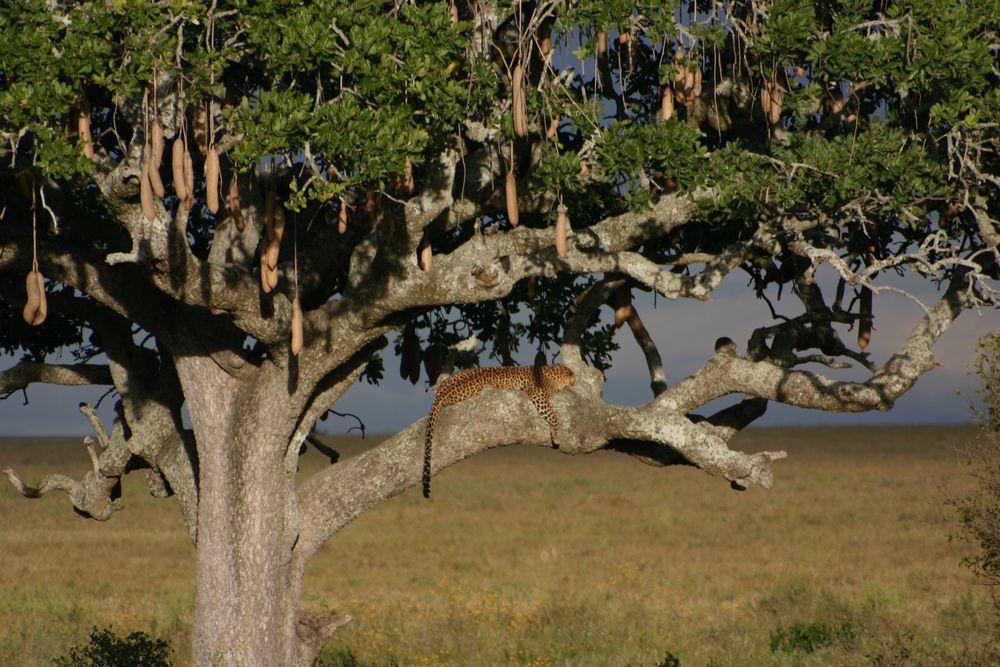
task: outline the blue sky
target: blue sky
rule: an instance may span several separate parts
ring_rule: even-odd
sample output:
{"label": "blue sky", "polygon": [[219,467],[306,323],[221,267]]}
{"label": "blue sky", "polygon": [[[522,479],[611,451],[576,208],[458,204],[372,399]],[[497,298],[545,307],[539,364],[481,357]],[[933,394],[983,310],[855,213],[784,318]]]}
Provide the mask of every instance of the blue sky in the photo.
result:
{"label": "blue sky", "polygon": [[[1000,331],[1000,313],[996,310],[965,312],[939,340],[934,353],[942,365],[924,376],[891,412],[842,415],[787,407],[772,403],[758,425],[958,423],[971,421],[969,406],[975,397],[976,379],[971,374],[975,341],[986,332]],[[742,273],[733,273],[714,294],[711,302],[657,300],[655,309],[649,296],[640,296],[635,304],[663,357],[668,382],[673,384],[694,371],[710,357],[715,339],[726,334],[743,347],[754,328],[772,323],[766,304],[754,297]],[[0,436],[63,435],[88,435],[89,426],[76,407],[82,401],[95,402],[105,390],[101,388],[29,387],[30,404],[24,407],[20,393],[0,402]],[[352,413],[364,420],[369,433],[393,432],[426,415],[433,397],[424,382],[415,386],[398,378],[398,360],[386,357],[386,380],[378,387],[358,383],[335,407],[338,411]],[[884,293],[875,297],[875,330],[869,350],[876,364],[883,363],[923,314],[919,306],[900,294]],[[643,356],[625,326],[616,336],[621,349],[615,355],[615,366],[608,372],[605,399],[617,404],[639,404],[651,398]],[[930,306],[934,300],[933,285],[911,281],[899,282]],[[341,434],[357,423],[331,415],[321,426],[324,431]],[[798,315],[797,300],[788,295],[775,305],[785,315]],[[864,369],[842,371],[818,370],[834,378],[864,379]],[[114,397],[105,398],[100,411],[109,424]],[[530,363],[534,350],[525,350],[518,362]],[[820,269],[821,284],[832,279],[828,269]],[[844,341],[853,346],[854,332],[845,332]],[[738,399],[720,399],[720,406]],[[4,359],[0,366],[9,367],[11,359]]]}

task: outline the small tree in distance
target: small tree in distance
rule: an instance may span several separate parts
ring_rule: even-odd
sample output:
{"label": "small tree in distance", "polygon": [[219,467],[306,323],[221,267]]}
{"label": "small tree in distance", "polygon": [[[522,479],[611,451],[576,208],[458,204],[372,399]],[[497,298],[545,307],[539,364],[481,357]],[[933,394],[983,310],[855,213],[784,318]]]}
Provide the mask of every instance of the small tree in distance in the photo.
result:
{"label": "small tree in distance", "polygon": [[[193,657],[197,665],[307,665],[347,617],[300,612],[304,568],[324,543],[364,511],[420,482],[423,421],[407,427],[371,451],[333,464],[297,487],[297,462],[315,424],[359,378],[376,383],[383,375],[380,351],[396,333],[404,377],[433,383],[452,366],[460,342],[476,335],[474,363],[509,365],[524,347],[571,369],[576,382],[552,400],[567,455],[614,449],[654,465],[691,464],[739,488],[772,484],[771,463],[785,453],[731,451],[731,437],[763,414],[769,401],[836,412],[886,410],[935,364],[931,345],[964,309],[995,307],[1000,237],[998,187],[998,22],[991,2],[692,2],[464,2],[174,0],[64,3],[15,1],[0,8],[0,349],[20,359],[0,374],[0,393],[9,396],[36,383],[112,386],[119,396],[113,424],[103,425],[90,405],[80,408],[94,428],[93,469],[81,482],[54,474],[35,487],[6,472],[26,497],[66,490],[76,512],[103,521],[113,516],[122,475],[143,468],[152,494],[175,497],[198,555]],[[710,331],[703,368],[668,387],[660,355],[630,299],[636,291],[703,300],[734,270],[771,310],[746,342]],[[525,394],[488,390],[442,412],[435,440],[433,472],[486,449],[509,444],[552,446],[549,430]],[[866,351],[888,273],[937,280],[942,293],[894,354],[876,361]],[[650,370],[650,401],[627,409],[601,399],[613,329],[597,317],[605,303],[633,333]],[[855,363],[868,371],[862,381],[842,381],[823,374]],[[730,393],[745,397],[725,410],[699,416],[699,407]],[[784,315],[772,301],[784,292],[798,315]],[[75,363],[52,363],[56,351],[70,352]]]}

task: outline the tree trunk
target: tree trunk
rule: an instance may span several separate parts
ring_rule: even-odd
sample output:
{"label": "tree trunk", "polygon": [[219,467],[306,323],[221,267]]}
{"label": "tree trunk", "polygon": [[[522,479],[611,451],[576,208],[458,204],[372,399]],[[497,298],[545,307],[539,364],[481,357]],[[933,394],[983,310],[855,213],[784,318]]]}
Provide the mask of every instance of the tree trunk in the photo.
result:
{"label": "tree trunk", "polygon": [[274,384],[258,376],[252,384],[236,382],[211,363],[182,371],[191,419],[198,443],[199,475],[196,605],[193,644],[194,665],[261,666],[310,664],[312,659],[297,636],[297,614],[302,572],[292,572],[291,557],[298,529],[294,458],[286,455],[294,421],[283,411],[284,402],[269,400],[275,393],[266,389]]}
{"label": "tree trunk", "polygon": [[293,481],[284,474],[281,458],[268,455],[266,444],[248,438],[228,442],[219,462],[226,467],[224,474],[217,474],[218,468],[202,477],[197,568],[196,611],[194,641],[194,664],[199,665],[298,665],[299,643],[295,634],[301,578],[291,576],[291,547],[286,536],[295,529],[284,509],[294,491]]}

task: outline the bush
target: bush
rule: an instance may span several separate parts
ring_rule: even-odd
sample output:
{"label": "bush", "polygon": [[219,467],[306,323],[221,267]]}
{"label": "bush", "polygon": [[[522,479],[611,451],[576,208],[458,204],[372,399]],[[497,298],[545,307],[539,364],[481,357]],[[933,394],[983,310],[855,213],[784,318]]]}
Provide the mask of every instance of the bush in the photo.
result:
{"label": "bush", "polygon": [[321,652],[315,663],[315,667],[396,667],[397,663],[394,661],[385,665],[377,665],[377,663],[366,662],[357,656],[352,649],[345,647],[329,647],[329,646]]}
{"label": "bush", "polygon": [[771,633],[769,645],[772,653],[779,651],[790,653],[798,651],[805,653],[811,653],[820,648],[832,645],[836,642],[843,643],[851,643],[855,636],[854,630],[848,621],[835,628],[823,623],[815,622],[813,623],[796,623],[786,628],[779,628]]}
{"label": "bush", "polygon": [[668,651],[665,655],[661,662],[656,665],[656,667],[680,667],[680,661],[675,655]]}
{"label": "bush", "polygon": [[[967,452],[969,462],[973,467],[978,486],[969,496],[952,502],[958,512],[959,523],[962,530],[961,536],[976,547],[976,552],[963,560],[985,584],[995,587],[1000,585],[1000,334],[994,333],[983,337],[977,344],[979,352],[975,370],[982,383],[979,393],[983,401],[983,407],[974,411],[978,418],[981,434]],[[1000,596],[993,595],[996,624],[1000,627]]]}
{"label": "bush", "polygon": [[56,658],[53,663],[59,667],[170,667],[169,656],[172,651],[168,642],[162,639],[154,639],[140,631],[133,632],[123,638],[115,634],[110,627],[99,630],[95,626],[90,635],[90,641],[86,644],[72,647],[67,654]]}

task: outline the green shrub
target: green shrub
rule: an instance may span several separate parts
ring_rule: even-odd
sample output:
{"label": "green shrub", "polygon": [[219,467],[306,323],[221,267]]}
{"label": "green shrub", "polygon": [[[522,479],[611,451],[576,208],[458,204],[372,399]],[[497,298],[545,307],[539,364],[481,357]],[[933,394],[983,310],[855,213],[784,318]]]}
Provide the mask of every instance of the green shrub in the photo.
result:
{"label": "green shrub", "polygon": [[331,647],[328,647],[321,652],[315,663],[315,667],[394,667],[398,664],[394,661],[384,664],[371,662],[367,662],[357,656],[351,648],[341,646]]}
{"label": "green shrub", "polygon": [[162,639],[154,639],[140,631],[133,632],[125,637],[121,637],[114,633],[110,627],[99,630],[95,627],[90,634],[90,641],[86,644],[72,647],[67,654],[56,658],[53,663],[59,667],[170,667],[169,656],[172,651],[168,642]]}
{"label": "green shrub", "polygon": [[680,667],[680,660],[672,653],[668,651],[665,655],[663,659],[655,667]]}
{"label": "green shrub", "polygon": [[819,622],[811,623],[796,623],[786,628],[779,628],[770,634],[769,646],[772,653],[780,651],[790,653],[799,651],[805,653],[812,653],[817,649],[833,645],[835,642],[847,644],[853,642],[855,635],[853,628],[849,622],[845,622],[835,628]]}
{"label": "green shrub", "polygon": [[[959,522],[965,538],[977,547],[977,551],[964,562],[986,583],[994,586],[1000,583],[1000,499],[1000,333],[984,336],[978,343],[979,355],[976,365],[976,371],[983,384],[980,394],[984,401],[984,407],[976,411],[982,432],[981,437],[969,448],[968,457],[975,470],[974,474],[979,483],[974,492],[965,498],[954,502],[959,515]],[[995,598],[998,622],[1000,622],[1000,598]]]}
{"label": "green shrub", "polygon": [[[982,384],[979,394],[983,401],[983,407],[974,410],[982,433],[967,451],[967,458],[978,484],[972,493],[963,498],[951,500],[958,513],[958,519],[962,532],[960,537],[975,546],[975,551],[963,561],[984,583],[995,588],[1000,585],[1000,332],[981,337],[977,345],[979,355],[974,369]],[[995,626],[1000,630],[1000,595],[993,595]],[[1000,644],[991,648],[1000,651]]]}

